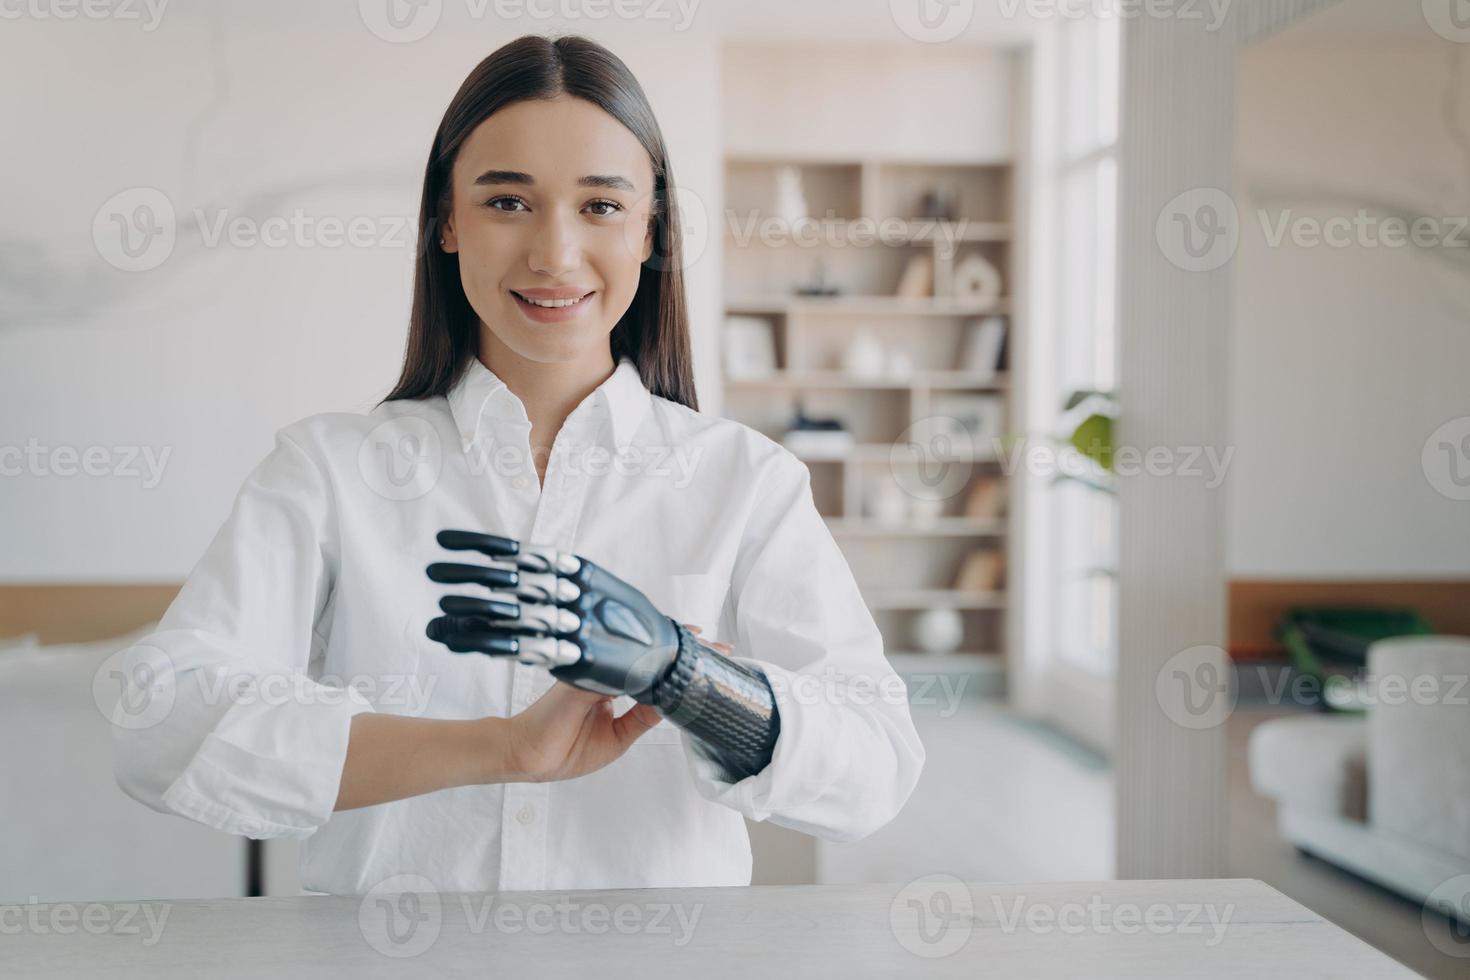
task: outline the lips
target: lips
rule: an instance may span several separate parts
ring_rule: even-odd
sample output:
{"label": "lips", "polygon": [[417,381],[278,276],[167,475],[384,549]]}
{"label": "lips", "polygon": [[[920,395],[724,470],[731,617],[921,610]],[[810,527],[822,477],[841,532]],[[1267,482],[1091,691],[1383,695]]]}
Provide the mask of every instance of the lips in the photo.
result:
{"label": "lips", "polygon": [[[580,315],[582,311],[588,307],[595,291],[580,292],[576,290],[528,290],[528,294],[538,299],[578,299],[575,303],[557,307],[542,307],[527,301],[526,297],[516,290],[510,290],[517,307],[527,318],[537,322],[555,322],[567,320]],[[539,294],[562,292],[561,296],[544,296]]]}
{"label": "lips", "polygon": [[543,288],[526,288],[509,290],[523,298],[534,300],[557,300],[580,299],[595,290],[590,287],[565,286],[567,287]]}

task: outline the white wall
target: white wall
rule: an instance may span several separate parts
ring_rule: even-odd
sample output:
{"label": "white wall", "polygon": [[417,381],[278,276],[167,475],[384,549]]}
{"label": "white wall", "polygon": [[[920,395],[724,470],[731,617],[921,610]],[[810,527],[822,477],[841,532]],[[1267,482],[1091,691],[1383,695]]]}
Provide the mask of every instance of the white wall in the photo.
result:
{"label": "white wall", "polygon": [[1470,573],[1470,514],[1466,504],[1436,493],[1421,464],[1421,449],[1437,426],[1470,413],[1466,374],[1470,349],[1470,229],[1460,232],[1462,247],[1433,254],[1413,248],[1297,246],[1289,238],[1274,248],[1262,227],[1261,208],[1273,234],[1283,214],[1323,221],[1332,216],[1415,212],[1442,218],[1470,215],[1470,46],[1367,38],[1362,43],[1302,44],[1287,34],[1240,53],[1236,182],[1242,239],[1235,259],[1236,303],[1232,342],[1231,443],[1236,451],[1229,477],[1228,568],[1233,577],[1457,576]]}
{"label": "white wall", "polygon": [[754,157],[836,159],[842,160],[915,158],[926,162],[991,160],[1008,164],[1014,155],[1014,59],[1008,52],[953,45],[894,45],[891,41],[882,45],[836,47],[813,45],[732,45],[725,51],[724,138],[728,153]]}
{"label": "white wall", "polygon": [[[0,174],[0,447],[139,447],[163,459],[162,478],[56,474],[52,455],[39,476],[12,454],[6,461],[24,473],[0,478],[0,581],[130,581],[183,579],[217,528],[249,468],[269,450],[274,429],[312,412],[367,409],[395,380],[407,323],[417,197],[428,147],[444,107],[467,71],[494,48],[523,33],[561,30],[591,33],[623,57],[645,87],[669,145],[677,179],[718,208],[720,190],[718,57],[711,31],[675,34],[666,22],[552,24],[535,19],[463,21],[465,8],[446,3],[444,22],[418,43],[389,44],[364,28],[353,2],[298,10],[273,4],[176,5],[155,30],[110,21],[7,20],[0,34]],[[370,217],[374,242],[398,229],[396,243],[366,247],[205,247],[182,235],[168,260],[152,271],[121,272],[101,260],[91,238],[94,214],[112,195],[137,186],[162,190],[188,229],[196,207],[264,217],[300,209],[315,219]],[[686,270],[699,389],[715,391],[713,333],[720,312],[718,242]],[[110,472],[121,454],[93,466]]]}

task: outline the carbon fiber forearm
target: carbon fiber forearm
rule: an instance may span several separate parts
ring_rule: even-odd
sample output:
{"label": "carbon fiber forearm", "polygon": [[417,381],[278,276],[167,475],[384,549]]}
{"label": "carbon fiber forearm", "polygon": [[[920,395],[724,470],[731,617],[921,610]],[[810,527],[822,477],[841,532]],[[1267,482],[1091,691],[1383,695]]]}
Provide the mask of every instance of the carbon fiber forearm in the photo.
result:
{"label": "carbon fiber forearm", "polygon": [[732,660],[699,642],[692,632],[679,625],[679,651],[673,664],[654,686],[652,702],[660,713],[695,737],[711,759],[723,768],[725,781],[734,782],[760,772],[771,760],[780,728],[779,712],[768,680],[760,670]]}

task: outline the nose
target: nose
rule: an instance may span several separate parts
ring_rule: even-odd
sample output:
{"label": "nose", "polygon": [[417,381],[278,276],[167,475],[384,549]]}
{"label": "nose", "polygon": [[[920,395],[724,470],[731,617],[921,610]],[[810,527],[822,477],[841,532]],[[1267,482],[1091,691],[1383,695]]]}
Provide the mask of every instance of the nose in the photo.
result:
{"label": "nose", "polygon": [[551,277],[559,277],[576,270],[580,266],[582,249],[579,232],[575,225],[575,220],[553,211],[541,222],[535,231],[528,258],[529,266],[533,271]]}

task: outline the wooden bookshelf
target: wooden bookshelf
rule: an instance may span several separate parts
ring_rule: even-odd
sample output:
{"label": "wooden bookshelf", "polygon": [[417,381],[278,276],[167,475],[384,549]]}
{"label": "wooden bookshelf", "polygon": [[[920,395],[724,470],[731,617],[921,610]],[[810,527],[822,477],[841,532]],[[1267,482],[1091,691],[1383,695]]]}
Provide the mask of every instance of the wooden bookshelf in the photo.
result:
{"label": "wooden bookshelf", "polygon": [[[769,324],[777,363],[769,374],[724,378],[724,412],[781,442],[799,402],[807,415],[840,418],[854,439],[850,446],[828,451],[797,451],[812,473],[813,497],[850,564],[893,662],[926,669],[1004,670],[1006,591],[966,591],[954,587],[959,568],[972,550],[1004,552],[1010,539],[1007,509],[979,517],[965,514],[965,502],[978,480],[1007,480],[997,441],[913,446],[915,425],[971,398],[997,401],[1002,434],[1012,431],[1011,383],[1003,363],[980,371],[960,369],[967,329],[978,317],[995,316],[1005,320],[1007,352],[1014,348],[1018,325],[1012,297],[1017,223],[1012,199],[1013,167],[1011,160],[927,161],[910,157],[851,158],[797,154],[728,154],[725,163],[725,314],[763,319]],[[915,653],[915,618],[934,608],[955,610],[963,623],[961,648],[950,654]],[[844,370],[844,352],[864,333],[885,349],[907,355],[908,369],[858,376]],[[1000,293],[984,301],[955,298],[954,269],[973,252],[1001,274]],[[779,173],[786,167],[799,173],[808,216],[771,233]],[[873,507],[886,479],[915,497],[939,498],[898,518]],[[928,296],[896,296],[904,270],[915,256],[926,256],[931,270]],[[947,219],[923,215],[925,193],[942,186],[950,190],[955,210]],[[954,487],[931,493],[917,481],[920,468],[950,473]],[[816,269],[838,295],[803,294]],[[873,227],[893,234],[861,239]]]}

